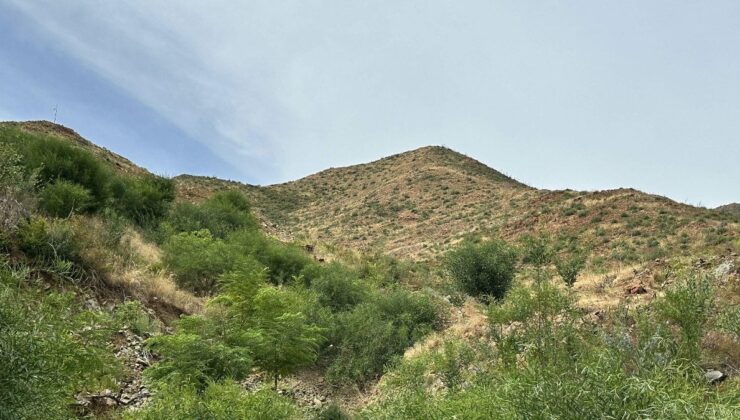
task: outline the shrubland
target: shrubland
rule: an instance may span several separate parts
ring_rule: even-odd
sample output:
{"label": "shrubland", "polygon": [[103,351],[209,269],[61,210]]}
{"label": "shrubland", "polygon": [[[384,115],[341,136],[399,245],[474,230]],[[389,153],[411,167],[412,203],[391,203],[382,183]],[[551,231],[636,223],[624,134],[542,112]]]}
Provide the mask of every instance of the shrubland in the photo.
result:
{"label": "shrubland", "polygon": [[[297,244],[281,242],[263,232],[245,195],[235,190],[219,191],[201,200],[176,202],[172,180],[144,173],[125,173],[88,151],[53,136],[1,126],[0,139],[0,418],[69,418],[75,416],[136,419],[187,418],[348,418],[347,410],[358,418],[738,418],[740,386],[734,374],[719,384],[708,384],[703,375],[710,366],[736,369],[738,305],[719,305],[720,298],[735,304],[733,284],[720,285],[707,270],[685,262],[663,275],[664,288],[651,299],[594,312],[579,304],[579,285],[600,259],[574,237],[526,235],[516,243],[495,239],[463,242],[438,262],[417,263],[334,248],[331,261],[326,263]],[[121,331],[142,337],[153,362],[143,370],[144,383],[153,393],[142,407],[94,412],[79,406],[78,396],[116,388],[132,369],[116,357]],[[303,376],[320,379],[327,392],[358,393],[362,402],[327,404],[324,410],[302,406],[284,390],[286,381]],[[484,330],[470,335],[450,322],[465,322],[461,304],[472,300]],[[706,345],[711,337],[722,337],[723,349]],[[586,209],[576,206],[565,210],[575,216]],[[632,251],[626,246],[619,250],[627,262]],[[716,230],[712,240],[727,234]]]}

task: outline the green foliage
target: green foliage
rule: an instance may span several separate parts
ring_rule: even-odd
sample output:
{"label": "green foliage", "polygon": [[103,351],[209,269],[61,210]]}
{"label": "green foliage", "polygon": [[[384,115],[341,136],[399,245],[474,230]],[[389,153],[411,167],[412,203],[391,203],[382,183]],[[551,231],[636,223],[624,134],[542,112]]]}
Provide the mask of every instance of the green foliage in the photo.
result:
{"label": "green foliage", "polygon": [[40,207],[49,215],[62,218],[71,216],[74,213],[80,213],[84,212],[90,207],[93,200],[91,193],[85,188],[78,184],[66,181],[60,180],[49,184],[40,192],[39,199]]}
{"label": "green foliage", "polygon": [[177,283],[180,287],[201,293],[209,293],[215,290],[219,276],[231,269],[239,258],[235,253],[235,249],[227,244],[222,240],[213,237],[207,229],[199,231],[177,234],[169,238],[163,247],[163,263],[175,274]]}
{"label": "green foliage", "polygon": [[524,236],[520,239],[522,250],[522,260],[525,264],[529,264],[538,268],[546,266],[552,261],[554,254],[554,250],[551,238],[546,235],[542,234],[537,236],[531,235]]}
{"label": "green foliage", "polygon": [[319,303],[323,306],[329,307],[333,311],[340,311],[347,310],[364,301],[367,297],[369,292],[367,288],[360,283],[357,274],[337,263],[334,263],[327,266],[313,265],[308,267],[301,273],[310,281],[311,289],[318,293]]}
{"label": "green foliage", "polygon": [[477,245],[468,243],[448,254],[446,266],[448,271],[452,277],[465,292],[473,296],[488,297],[499,300],[503,298],[510,286],[514,276],[517,257],[516,251],[504,242],[496,240]]}
{"label": "green foliage", "polygon": [[576,252],[564,258],[558,258],[555,263],[558,274],[568,287],[572,287],[577,279],[578,276],[584,267],[586,262],[585,256],[581,252]]}
{"label": "green foliage", "polygon": [[295,311],[301,307],[300,297],[293,292],[273,287],[264,287],[257,292],[254,298],[254,310],[255,328],[248,333],[252,336],[256,363],[263,369],[273,374],[276,388],[279,376],[295,371],[299,367],[310,365],[316,360],[320,345],[323,340],[323,329],[308,323],[305,314]]}
{"label": "green foliage", "polygon": [[167,219],[163,224],[163,229],[171,234],[175,233],[190,232],[205,229],[209,230],[214,237],[224,239],[230,233],[244,229],[253,230],[257,227],[256,219],[251,215],[249,204],[244,196],[236,191],[228,191],[214,194],[211,198],[200,204],[182,203],[176,205]]}
{"label": "green foliage", "polygon": [[200,390],[204,389],[210,381],[217,381],[225,379],[241,380],[249,373],[252,363],[252,359],[249,351],[245,348],[228,346],[216,338],[190,333],[185,330],[172,335],[165,335],[154,337],[148,341],[149,347],[163,359],[147,371],[148,378],[177,386],[184,385],[193,386]]}
{"label": "green foliage", "polygon": [[73,414],[68,411],[69,405],[74,402],[74,393],[85,390],[94,391],[100,387],[109,386],[121,368],[106,343],[111,334],[112,321],[102,314],[82,310],[75,301],[74,295],[38,290],[28,284],[28,271],[14,271],[3,265],[0,269],[0,359],[2,363],[0,376],[0,418],[71,418]]}
{"label": "green foliage", "polygon": [[114,208],[120,213],[141,226],[152,224],[166,215],[175,196],[175,188],[172,180],[152,175],[146,175],[135,177],[119,178],[111,181],[111,189],[114,199]]}
{"label": "green foliage", "polygon": [[268,278],[274,285],[289,284],[302,273],[303,269],[313,263],[312,259],[298,246],[281,243],[273,239],[266,237],[257,231],[241,230],[229,235],[227,242],[241,253],[250,255],[269,269]]}
{"label": "green foliage", "polygon": [[19,248],[30,256],[48,262],[52,262],[58,260],[66,260],[72,262],[80,261],[80,246],[75,233],[69,222],[62,220],[53,220],[48,222],[39,217],[34,217],[22,223],[19,227],[17,235]]}
{"label": "green foliage", "polygon": [[60,140],[45,136],[21,132],[16,134],[17,138],[15,145],[23,158],[23,163],[28,171],[38,171],[40,181],[45,184],[59,180],[63,180],[80,185],[89,191],[94,199],[91,205],[97,207],[102,207],[110,195],[108,184],[113,174],[89,152]]}
{"label": "green foliage", "polygon": [[714,296],[713,288],[710,281],[705,275],[693,274],[688,274],[678,283],[666,290],[665,295],[655,303],[658,312],[662,318],[678,326],[681,332],[681,355],[692,361],[699,361],[701,342],[710,313]]}
{"label": "green foliage", "polygon": [[270,420],[275,419],[295,419],[300,418],[300,413],[296,406],[288,399],[268,390],[262,390],[252,393],[248,393],[238,384],[226,381],[222,383],[210,383],[202,393],[195,388],[186,386],[180,387],[170,386],[158,392],[153,401],[143,409],[125,414],[124,418],[132,420],[192,419],[226,420],[239,419]]}
{"label": "green foliage", "polygon": [[336,323],[329,335],[329,340],[336,350],[336,357],[328,369],[326,377],[334,383],[353,382],[361,385],[382,373],[385,366],[401,355],[412,344],[433,330],[440,327],[442,323],[440,312],[428,297],[398,288],[385,293],[378,294],[373,300],[356,306],[350,311],[337,314]]}
{"label": "green foliage", "polygon": [[37,179],[44,188],[41,193],[42,207],[51,214],[58,217],[66,217],[72,209],[79,211],[99,211],[109,206],[140,225],[153,222],[165,215],[174,197],[174,185],[171,180],[151,175],[145,175],[136,177],[117,175],[114,170],[90,152],[63,140],[46,135],[30,133],[15,129],[5,127],[0,130],[0,141],[5,149],[11,145],[17,152],[27,175]]}
{"label": "green foliage", "polygon": [[141,302],[133,300],[128,300],[115,307],[113,314],[113,320],[115,325],[120,329],[128,329],[135,334],[140,335],[149,335],[159,331],[160,325],[156,320],[152,319],[146,311]]}
{"label": "green foliage", "polygon": [[[511,290],[501,305],[490,305],[489,312],[495,347],[490,347],[486,340],[473,347],[455,343],[434,353],[423,353],[403,362],[387,374],[382,397],[361,413],[360,418],[587,418],[736,418],[740,412],[737,402],[740,395],[740,388],[734,382],[722,387],[706,386],[702,370],[684,356],[684,333],[674,337],[673,329],[665,320],[690,330],[703,323],[708,296],[701,281],[688,277],[655,311],[650,308],[618,311],[606,320],[606,326],[580,322],[569,295],[546,281],[533,282],[531,288],[519,285]],[[680,311],[692,312],[686,320],[676,320]],[[428,385],[436,379],[441,379],[444,389]],[[667,304],[670,310],[660,308]]]}

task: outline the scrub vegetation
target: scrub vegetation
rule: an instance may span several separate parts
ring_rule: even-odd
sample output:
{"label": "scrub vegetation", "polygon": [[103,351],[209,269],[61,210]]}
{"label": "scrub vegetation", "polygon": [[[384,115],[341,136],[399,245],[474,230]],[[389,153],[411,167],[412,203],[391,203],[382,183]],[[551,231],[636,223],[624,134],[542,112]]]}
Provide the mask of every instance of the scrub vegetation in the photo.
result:
{"label": "scrub vegetation", "polygon": [[[318,188],[296,198],[286,186],[272,190],[267,202],[263,191],[246,187],[194,189],[193,185],[151,174],[59,127],[42,124],[0,124],[0,419],[74,418],[128,419],[459,418],[739,418],[740,384],[736,375],[740,359],[738,261],[736,250],[737,224],[728,216],[713,216],[716,220],[685,222],[692,228],[712,226],[706,237],[686,239],[686,247],[662,247],[664,237],[681,238],[674,218],[644,219],[628,209],[618,225],[641,231],[641,248],[628,241],[594,245],[599,233],[525,228],[516,237],[507,230],[466,235],[427,255],[436,257],[420,261],[383,255],[384,248],[347,249],[340,241],[319,242],[312,235],[289,235],[271,223],[267,213],[288,197],[278,217],[290,227],[307,226],[305,204]],[[423,152],[472,179],[485,179],[523,192],[531,189],[474,161],[433,148]],[[425,217],[423,208],[386,208],[380,199],[370,213],[353,216],[358,227],[369,217]],[[573,200],[557,216],[593,220],[592,205]],[[357,191],[399,160],[384,160],[380,167],[358,169]],[[729,248],[700,259],[694,252]],[[644,266],[636,263],[650,250],[656,252]],[[336,173],[313,176],[319,181]]]}

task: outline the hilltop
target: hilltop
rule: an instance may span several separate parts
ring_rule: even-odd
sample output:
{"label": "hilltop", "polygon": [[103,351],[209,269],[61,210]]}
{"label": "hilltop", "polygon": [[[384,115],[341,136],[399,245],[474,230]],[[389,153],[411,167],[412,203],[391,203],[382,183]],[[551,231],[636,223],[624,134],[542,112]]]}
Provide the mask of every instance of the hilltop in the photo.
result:
{"label": "hilltop", "polygon": [[326,170],[292,182],[264,187],[251,186],[204,177],[180,176],[175,178],[180,199],[198,201],[218,190],[236,188],[246,192],[264,223],[284,237],[356,250],[377,251],[402,258],[423,259],[435,258],[466,237],[483,238],[498,236],[512,240],[529,233],[548,232],[564,241],[576,238],[590,247],[597,256],[630,263],[643,258],[653,259],[672,254],[695,252],[709,248],[725,250],[738,239],[738,219],[735,215],[678,203],[667,198],[627,188],[591,192],[567,190],[557,191],[541,190],[527,186],[471,158],[444,147],[425,147],[369,163]]}

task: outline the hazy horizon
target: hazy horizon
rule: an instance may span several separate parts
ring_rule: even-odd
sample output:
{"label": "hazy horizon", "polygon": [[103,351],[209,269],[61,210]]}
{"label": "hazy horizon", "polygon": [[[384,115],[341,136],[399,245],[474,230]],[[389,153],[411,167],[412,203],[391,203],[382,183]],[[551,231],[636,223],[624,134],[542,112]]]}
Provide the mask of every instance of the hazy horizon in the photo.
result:
{"label": "hazy horizon", "polygon": [[57,106],[57,122],[73,129],[84,137],[158,173],[207,175],[264,185],[293,180],[328,168],[363,163],[428,145],[442,145],[465,154],[530,186],[547,189],[599,190],[626,187],[666,196],[680,202],[711,207],[740,201],[740,118],[740,56],[735,51],[740,42],[740,4],[729,2],[695,5],[660,2],[623,2],[611,5],[579,1],[543,4],[532,2],[376,2],[372,6],[334,2],[257,2],[236,6],[224,1],[208,3],[131,1],[125,4],[0,0],[0,120],[52,120]]}

